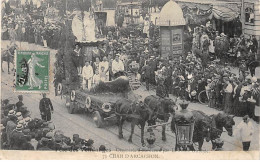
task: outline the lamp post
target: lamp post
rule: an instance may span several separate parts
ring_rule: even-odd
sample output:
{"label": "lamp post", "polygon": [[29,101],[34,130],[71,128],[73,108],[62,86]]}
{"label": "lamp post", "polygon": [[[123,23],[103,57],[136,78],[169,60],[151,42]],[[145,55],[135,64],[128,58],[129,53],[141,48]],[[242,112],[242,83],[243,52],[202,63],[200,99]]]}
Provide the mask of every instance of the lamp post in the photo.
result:
{"label": "lamp post", "polygon": [[176,138],[176,146],[175,150],[188,150],[189,146],[191,146],[193,143],[192,138],[193,140],[193,135],[195,120],[192,112],[186,109],[188,108],[189,102],[185,100],[182,100],[179,104],[182,109],[182,110],[176,112],[175,116],[174,117],[175,128]]}
{"label": "lamp post", "polygon": [[245,30],[244,31],[245,27],[245,15],[244,4],[244,0],[241,0],[241,16],[242,30],[242,34],[244,34]]}
{"label": "lamp post", "polygon": [[[171,57],[173,56],[173,52],[172,43],[172,32],[171,25],[171,21],[169,21],[169,25],[170,35],[170,53]],[[169,57],[170,59],[170,56],[168,56]]]}

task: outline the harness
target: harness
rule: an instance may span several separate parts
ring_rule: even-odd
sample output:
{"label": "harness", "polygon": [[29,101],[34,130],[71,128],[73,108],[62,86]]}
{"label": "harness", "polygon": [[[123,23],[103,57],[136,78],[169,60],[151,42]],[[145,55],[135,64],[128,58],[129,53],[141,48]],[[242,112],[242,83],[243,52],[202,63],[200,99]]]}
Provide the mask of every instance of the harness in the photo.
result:
{"label": "harness", "polygon": [[[115,114],[121,117],[120,118],[124,117],[122,116],[130,117],[138,119],[142,119],[140,115],[141,114],[140,112],[150,111],[149,112],[151,113],[152,112],[149,106],[148,108],[148,105],[144,104],[145,107],[146,105],[145,109],[140,109],[138,113],[137,109],[133,108],[133,102],[130,107],[130,108],[127,109],[126,113],[121,113],[117,112],[117,108],[115,111]],[[136,113],[138,114],[133,114]]]}
{"label": "harness", "polygon": [[217,136],[222,134],[223,131],[224,133],[223,129],[221,129],[217,128],[215,117],[215,115],[213,115],[210,128],[210,133],[214,134],[212,135],[217,134]]}

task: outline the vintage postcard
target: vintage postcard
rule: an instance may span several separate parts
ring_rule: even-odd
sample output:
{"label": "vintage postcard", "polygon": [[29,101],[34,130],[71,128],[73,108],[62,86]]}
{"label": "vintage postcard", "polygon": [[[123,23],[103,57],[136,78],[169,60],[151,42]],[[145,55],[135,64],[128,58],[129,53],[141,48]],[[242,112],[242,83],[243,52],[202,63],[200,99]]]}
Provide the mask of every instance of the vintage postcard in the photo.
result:
{"label": "vintage postcard", "polygon": [[1,134],[0,159],[71,159],[128,160],[211,159],[260,159],[259,146],[260,84],[260,2],[256,0],[1,0]]}

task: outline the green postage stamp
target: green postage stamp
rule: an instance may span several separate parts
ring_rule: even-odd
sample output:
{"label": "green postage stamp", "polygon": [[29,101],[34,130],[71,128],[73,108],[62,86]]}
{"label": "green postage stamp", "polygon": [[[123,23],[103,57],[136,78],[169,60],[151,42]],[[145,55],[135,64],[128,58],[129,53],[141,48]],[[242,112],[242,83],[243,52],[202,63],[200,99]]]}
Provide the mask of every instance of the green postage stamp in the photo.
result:
{"label": "green postage stamp", "polygon": [[15,64],[16,64],[15,86],[15,91],[20,92],[48,92],[49,90],[49,71],[50,65],[49,67],[50,59],[50,52],[48,51],[17,51],[16,56]]}

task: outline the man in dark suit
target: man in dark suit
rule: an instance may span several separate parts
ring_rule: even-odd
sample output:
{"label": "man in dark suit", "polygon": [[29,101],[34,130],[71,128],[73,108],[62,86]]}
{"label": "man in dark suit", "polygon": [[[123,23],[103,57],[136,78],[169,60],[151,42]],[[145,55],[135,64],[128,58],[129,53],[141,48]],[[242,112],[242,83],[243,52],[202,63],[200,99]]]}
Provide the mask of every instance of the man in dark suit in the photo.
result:
{"label": "man in dark suit", "polygon": [[149,90],[149,83],[151,76],[152,72],[151,67],[149,64],[149,62],[147,62],[147,64],[143,67],[141,71],[143,76],[143,78],[146,84],[146,88],[148,92]]}
{"label": "man in dark suit", "polygon": [[40,101],[39,107],[42,119],[48,121],[52,120],[51,119],[51,113],[53,113],[53,109],[54,111],[53,106],[51,100],[48,98],[47,98],[45,93],[43,93],[43,97]]}
{"label": "man in dark suit", "polygon": [[161,80],[158,80],[158,85],[156,89],[156,95],[160,97],[161,98],[165,98],[167,96],[166,91],[166,89],[163,83],[165,81]]}
{"label": "man in dark suit", "polygon": [[16,104],[16,111],[19,112],[20,112],[21,107],[24,105],[23,102],[23,95],[18,95],[18,100],[19,100]]}

